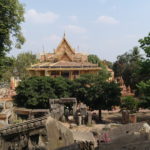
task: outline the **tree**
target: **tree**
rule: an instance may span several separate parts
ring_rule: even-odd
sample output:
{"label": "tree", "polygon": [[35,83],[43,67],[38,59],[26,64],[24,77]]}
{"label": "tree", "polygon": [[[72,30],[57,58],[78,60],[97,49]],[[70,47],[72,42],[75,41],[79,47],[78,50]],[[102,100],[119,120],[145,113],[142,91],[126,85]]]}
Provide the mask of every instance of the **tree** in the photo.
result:
{"label": "tree", "polygon": [[28,68],[33,64],[37,63],[38,61],[36,57],[36,55],[35,55],[30,52],[25,52],[27,53],[20,53],[17,57],[15,61],[14,68],[14,76],[19,77],[21,79],[22,79],[28,76],[29,75],[27,71],[27,67]]}
{"label": "tree", "polygon": [[93,54],[89,54],[91,55],[88,55],[88,61],[94,64],[99,64],[100,62],[100,60],[98,56]]}
{"label": "tree", "polygon": [[81,77],[75,80],[72,89],[72,96],[74,96],[79,100],[88,105],[90,108],[99,110],[100,114],[99,112],[100,119],[101,121],[101,110],[104,109],[111,110],[111,107],[117,105],[119,105],[119,102],[121,94],[120,92],[121,92],[120,88],[118,84],[114,82],[108,82],[109,74],[105,72],[107,70],[101,70],[101,72],[97,75],[90,74],[81,76]]}
{"label": "tree", "polygon": [[120,104],[121,89],[120,88],[118,84],[114,82],[104,82],[100,81],[102,82],[97,82],[91,87],[90,96],[91,101],[91,105],[93,109],[99,110],[99,118],[101,122],[102,118],[102,115],[101,110],[111,110],[112,108],[112,106],[119,106]]}
{"label": "tree", "polygon": [[105,82],[109,79],[110,75],[110,74],[104,67],[104,69],[102,68],[99,72],[98,74],[85,74],[80,76],[80,77],[73,81],[72,88],[72,96],[77,98],[78,100],[83,102],[89,106],[91,105],[91,100],[89,98],[89,93],[91,89],[92,86],[97,82]]}
{"label": "tree", "polygon": [[71,87],[73,83],[73,81],[67,79],[62,77],[58,77],[53,79],[54,80],[52,88],[53,86],[55,93],[55,94],[58,98],[69,97],[71,96],[71,91],[72,91]]}
{"label": "tree", "polygon": [[138,71],[139,69],[139,65],[142,58],[140,54],[139,48],[138,47],[134,47],[128,54],[127,52],[122,55],[121,55],[117,57],[117,61],[113,64],[113,69],[115,73],[115,77],[122,77],[125,83],[125,84],[127,87],[130,86],[132,90],[136,89],[136,85],[139,81]]}
{"label": "tree", "polygon": [[139,84],[137,85],[139,92],[139,96],[142,100],[141,105],[141,107],[146,108],[150,108],[150,32],[147,37],[143,37],[145,38],[139,40],[140,46],[144,51],[145,52],[145,56],[140,62],[139,72],[140,80]]}
{"label": "tree", "polygon": [[88,105],[89,107],[90,105],[90,103],[89,94],[91,86],[93,86],[95,80],[95,76],[97,75],[88,74],[84,74],[86,75],[81,75],[78,79],[74,80],[71,88],[72,90],[72,97],[76,97],[78,101],[80,101]]}
{"label": "tree", "polygon": [[[24,42],[25,40],[21,31],[21,24],[24,20],[24,9],[22,4],[17,0],[1,0],[0,3],[0,57],[4,57],[7,52],[11,49],[13,42],[14,41],[15,41],[15,45],[17,48],[21,48],[21,46]],[[13,41],[12,40],[13,37]]]}
{"label": "tree", "polygon": [[15,62],[15,58],[13,57],[3,57],[5,58],[1,58],[0,65],[0,81],[5,82],[11,81],[10,80],[10,78],[12,75]]}
{"label": "tree", "polygon": [[137,111],[138,109],[139,103],[137,99],[132,96],[126,96],[122,98],[121,103],[121,108],[124,109],[131,111],[129,112],[132,113],[133,113]]}
{"label": "tree", "polygon": [[129,56],[128,53],[124,53],[123,55],[117,56],[117,61],[113,64],[113,68],[115,75],[115,77],[119,77],[122,76],[123,73],[125,69],[126,65],[127,64],[129,60]]}
{"label": "tree", "polygon": [[105,60],[103,60],[103,63],[107,65],[109,67],[107,68],[113,69],[113,63],[109,61]]}
{"label": "tree", "polygon": [[140,46],[144,51],[146,53],[146,57],[150,57],[150,32],[147,37],[143,37],[145,38],[139,40]]}
{"label": "tree", "polygon": [[37,56],[29,52],[26,53],[22,53],[17,56],[17,58],[13,57],[3,57],[5,58],[1,59],[0,64],[0,80],[6,82],[10,81],[10,77],[14,76],[15,77],[19,77],[21,79],[25,79],[23,78],[28,77],[28,75],[27,68],[31,66],[31,64],[33,64],[39,61],[37,59],[36,57]]}
{"label": "tree", "polygon": [[109,65],[108,66],[111,64],[109,62],[105,60],[106,61],[101,61],[97,55],[91,54],[89,55],[88,56],[88,61],[94,64],[98,64],[98,66],[102,68],[106,68],[108,62]]}
{"label": "tree", "polygon": [[69,91],[70,85],[67,79],[62,78],[58,78],[54,79],[49,77],[29,77],[31,78],[27,78],[20,83],[16,90],[17,94],[14,98],[14,100],[16,104],[18,107],[35,108],[49,108],[49,99],[52,98],[56,98],[69,97],[70,95]]}
{"label": "tree", "polygon": [[141,60],[140,65],[140,69],[139,73],[142,78],[143,79],[140,79],[145,81],[150,79],[150,32],[147,37],[143,37],[145,38],[139,40],[140,46],[144,51],[146,55],[146,57]]}
{"label": "tree", "polygon": [[141,81],[137,86],[139,90],[141,100],[141,104],[140,104],[142,108],[150,108],[150,80],[147,81],[143,82],[145,81]]}

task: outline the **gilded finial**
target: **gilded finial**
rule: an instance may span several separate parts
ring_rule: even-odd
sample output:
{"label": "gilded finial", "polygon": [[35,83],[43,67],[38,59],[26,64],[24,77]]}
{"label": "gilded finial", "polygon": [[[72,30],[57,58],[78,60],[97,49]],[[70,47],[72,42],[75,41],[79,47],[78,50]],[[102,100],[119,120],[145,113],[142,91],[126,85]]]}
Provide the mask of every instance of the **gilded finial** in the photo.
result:
{"label": "gilded finial", "polygon": [[66,37],[66,33],[64,31],[64,39]]}

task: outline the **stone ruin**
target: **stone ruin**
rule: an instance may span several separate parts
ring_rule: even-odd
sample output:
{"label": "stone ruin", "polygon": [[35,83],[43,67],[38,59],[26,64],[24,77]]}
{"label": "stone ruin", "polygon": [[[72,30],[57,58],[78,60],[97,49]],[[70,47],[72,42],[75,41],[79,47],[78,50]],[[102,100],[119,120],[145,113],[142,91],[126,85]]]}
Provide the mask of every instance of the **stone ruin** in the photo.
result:
{"label": "stone ruin", "polygon": [[[91,121],[88,116],[88,109],[83,105],[77,105],[76,99],[72,98],[66,98],[64,99],[55,99],[50,101],[50,111],[45,110],[44,112],[41,110],[16,110],[17,113],[27,113],[28,119],[21,123],[9,125],[6,127],[0,129],[0,150],[112,150],[150,150],[150,126],[146,123],[138,123],[122,125],[118,124],[110,124],[106,125],[103,129],[94,129],[85,131],[77,130],[73,130],[68,127],[63,123],[58,120],[63,120],[66,105],[73,109],[68,113],[72,113],[79,126],[79,123],[79,117],[81,119],[84,114],[86,117],[84,117],[85,120],[80,122],[81,124],[86,120],[85,118],[87,117],[87,121],[88,123],[88,119]],[[36,115],[40,113],[40,112],[44,115],[40,117]]]}
{"label": "stone ruin", "polygon": [[0,150],[64,150],[62,149],[69,150],[94,150],[94,143],[91,141],[84,141],[82,138],[82,141],[78,140],[77,142],[78,137],[77,134],[75,139],[74,136],[73,132],[66,127],[60,122],[56,120],[49,116],[45,116],[40,118],[29,120],[23,123],[18,124],[9,126],[9,127],[1,129],[0,132]]}
{"label": "stone ruin", "polygon": [[0,130],[0,150],[112,150],[150,150],[150,126],[146,123],[140,123],[123,125],[111,124],[105,126],[102,130],[80,131],[73,131],[66,127],[60,122],[50,116],[46,116],[34,119],[26,121],[26,122],[9,126]]}
{"label": "stone ruin", "polygon": [[20,119],[21,117],[21,123],[13,124],[7,124],[7,127],[0,130],[0,150],[40,150],[38,149],[45,150],[63,149],[86,150],[93,150],[94,148],[94,138],[92,133],[87,133],[73,132],[58,121],[59,120],[63,121],[63,118],[66,117],[65,111],[65,107],[69,105],[71,109],[67,117],[68,117],[70,113],[75,117],[77,117],[77,109],[79,113],[80,112],[78,108],[77,107],[77,100],[74,98],[64,98],[62,99],[56,99],[50,100],[50,109],[48,110],[41,110],[43,109],[36,110],[21,108],[15,108],[14,107],[12,115],[14,112],[14,120],[16,119]]}
{"label": "stone ruin", "polygon": [[[62,98],[60,99],[51,99],[49,100],[50,106],[50,113],[53,114],[53,118],[57,118],[55,119],[60,120],[64,122],[65,121],[69,121],[69,116],[72,116],[73,117],[73,121],[74,123],[80,125],[78,126],[87,124],[90,125],[92,124],[92,115],[90,111],[88,111],[88,107],[85,104],[81,103],[77,104],[77,102],[76,98]],[[60,117],[60,118],[58,117],[59,115]],[[61,116],[60,114],[61,111]]]}
{"label": "stone ruin", "polygon": [[9,83],[1,82],[0,83],[0,127],[4,126],[6,124],[12,123],[12,121],[13,115],[12,117],[13,111],[13,101],[12,97],[16,95],[15,89],[14,86],[11,86],[15,84],[11,84],[12,82],[12,78],[9,86]]}
{"label": "stone ruin", "polygon": [[13,104],[11,100],[6,100],[8,101],[0,101],[0,125],[1,127],[7,124],[11,124],[14,116],[12,115],[14,114],[13,111]]}
{"label": "stone ruin", "polygon": [[15,94],[16,96],[16,93],[15,88],[19,85],[17,84],[21,81],[18,79],[13,78],[15,77],[11,77],[10,82],[11,83],[5,83],[1,82],[0,85],[0,100],[4,100],[7,99],[12,100],[12,98]]}
{"label": "stone ruin", "polygon": [[121,90],[122,97],[123,96],[134,96],[134,92],[132,91],[131,90],[130,86],[127,87],[124,82],[123,78],[122,77],[119,77],[115,78],[116,82],[119,83]]}

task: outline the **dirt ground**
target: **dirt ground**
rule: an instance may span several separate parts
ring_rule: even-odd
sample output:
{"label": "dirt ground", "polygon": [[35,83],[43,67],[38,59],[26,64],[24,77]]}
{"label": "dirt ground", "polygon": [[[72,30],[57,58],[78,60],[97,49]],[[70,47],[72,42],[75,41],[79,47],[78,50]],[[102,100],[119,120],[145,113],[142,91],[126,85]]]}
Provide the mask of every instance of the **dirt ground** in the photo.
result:
{"label": "dirt ground", "polygon": [[[101,122],[95,123],[97,122],[93,122],[92,126],[87,126],[83,125],[74,127],[73,128],[72,130],[79,131],[88,131],[96,129],[100,130],[110,123],[121,124],[122,122],[122,115],[120,111],[121,110],[117,110],[113,111],[102,111],[102,117],[103,121]],[[140,110],[136,113],[137,117],[137,122],[146,122],[150,124],[150,110]],[[66,123],[63,124],[68,127],[69,128],[70,128],[70,124]],[[95,113],[97,116],[98,112],[96,111],[92,112]]]}
{"label": "dirt ground", "polygon": [[[104,122],[113,123],[122,123],[122,115],[120,111],[120,110],[116,111],[104,111],[103,110],[102,115]],[[137,118],[137,122],[146,122],[150,124],[150,110],[141,110],[143,109],[139,110],[136,114]]]}

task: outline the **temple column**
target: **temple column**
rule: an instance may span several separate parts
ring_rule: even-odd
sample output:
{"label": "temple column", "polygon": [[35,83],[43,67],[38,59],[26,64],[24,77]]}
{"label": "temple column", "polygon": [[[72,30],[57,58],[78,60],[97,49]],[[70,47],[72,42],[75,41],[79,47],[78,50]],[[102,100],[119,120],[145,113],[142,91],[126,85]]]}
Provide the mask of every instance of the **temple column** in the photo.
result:
{"label": "temple column", "polygon": [[73,80],[72,71],[70,71],[69,74],[69,79],[72,80]]}
{"label": "temple column", "polygon": [[80,76],[82,72],[79,70],[79,76]]}
{"label": "temple column", "polygon": [[45,70],[45,76],[49,76],[49,74],[48,70]]}
{"label": "temple column", "polygon": [[38,76],[40,76],[40,72],[39,71],[35,71],[35,75]]}
{"label": "temple column", "polygon": [[61,71],[59,71],[59,75],[61,78]]}

